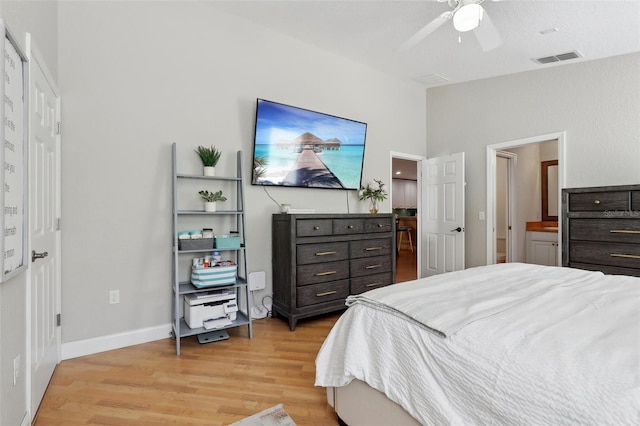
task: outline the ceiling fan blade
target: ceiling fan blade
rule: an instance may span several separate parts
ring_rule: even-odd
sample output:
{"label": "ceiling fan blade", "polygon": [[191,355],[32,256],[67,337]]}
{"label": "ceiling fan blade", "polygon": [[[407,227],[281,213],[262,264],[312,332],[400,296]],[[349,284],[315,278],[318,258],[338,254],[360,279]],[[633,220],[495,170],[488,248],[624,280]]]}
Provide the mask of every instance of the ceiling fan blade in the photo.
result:
{"label": "ceiling fan blade", "polygon": [[397,50],[400,51],[404,51],[408,50],[412,48],[450,19],[453,15],[453,11],[448,11],[443,13],[436,18],[421,29],[410,38],[401,45]]}
{"label": "ceiling fan blade", "polygon": [[484,52],[489,51],[499,46],[502,42],[501,38],[496,29],[485,10],[481,21],[479,26],[473,31]]}

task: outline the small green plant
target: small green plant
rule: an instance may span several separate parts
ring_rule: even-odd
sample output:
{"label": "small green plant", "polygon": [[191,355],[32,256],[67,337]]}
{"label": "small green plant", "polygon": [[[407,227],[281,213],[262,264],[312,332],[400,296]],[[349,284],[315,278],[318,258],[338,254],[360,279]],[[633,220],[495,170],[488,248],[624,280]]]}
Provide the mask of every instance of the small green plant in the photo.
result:
{"label": "small green plant", "polygon": [[359,192],[359,198],[361,201],[368,200],[383,201],[387,198],[387,193],[384,187],[384,183],[378,179],[373,179],[374,183],[369,183],[365,186],[361,186]]}
{"label": "small green plant", "polygon": [[221,153],[216,147],[212,145],[211,147],[199,146],[195,151],[199,156],[202,162],[204,167],[215,167],[219,160],[221,155]]}
{"label": "small green plant", "polygon": [[220,201],[222,202],[227,200],[227,198],[223,195],[222,190],[220,190],[214,193],[215,192],[210,192],[206,190],[203,190],[199,191],[199,193],[204,201],[209,202],[215,202]]}

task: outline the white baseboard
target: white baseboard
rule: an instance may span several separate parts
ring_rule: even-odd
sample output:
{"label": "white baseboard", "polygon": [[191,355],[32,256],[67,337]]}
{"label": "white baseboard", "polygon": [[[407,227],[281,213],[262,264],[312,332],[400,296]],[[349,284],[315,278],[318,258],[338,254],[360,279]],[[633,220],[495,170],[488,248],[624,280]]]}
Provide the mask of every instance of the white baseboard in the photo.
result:
{"label": "white baseboard", "polygon": [[141,329],[76,341],[61,344],[61,358],[64,360],[111,350],[163,339],[170,337],[171,328],[171,324]]}

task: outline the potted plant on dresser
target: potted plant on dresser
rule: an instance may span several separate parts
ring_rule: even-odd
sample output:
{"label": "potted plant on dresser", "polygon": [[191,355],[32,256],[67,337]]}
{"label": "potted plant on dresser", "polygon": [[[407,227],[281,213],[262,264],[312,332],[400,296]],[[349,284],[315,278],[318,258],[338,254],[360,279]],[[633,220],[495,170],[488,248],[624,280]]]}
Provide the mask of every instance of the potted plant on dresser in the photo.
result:
{"label": "potted plant on dresser", "polygon": [[204,176],[215,176],[215,167],[220,159],[221,153],[216,147],[212,145],[211,147],[199,146],[195,151],[201,159],[204,168],[203,171]]}
{"label": "potted plant on dresser", "polygon": [[359,200],[363,201],[368,200],[370,204],[369,208],[369,212],[373,214],[377,213],[379,209],[378,202],[383,201],[387,198],[387,194],[384,188],[384,183],[378,179],[374,179],[372,183],[367,183],[366,186],[361,186],[359,192]]}
{"label": "potted plant on dresser", "polygon": [[204,207],[205,212],[216,212],[216,202],[223,202],[228,199],[223,195],[222,190],[215,192],[211,192],[207,190],[200,190],[199,193],[205,202]]}

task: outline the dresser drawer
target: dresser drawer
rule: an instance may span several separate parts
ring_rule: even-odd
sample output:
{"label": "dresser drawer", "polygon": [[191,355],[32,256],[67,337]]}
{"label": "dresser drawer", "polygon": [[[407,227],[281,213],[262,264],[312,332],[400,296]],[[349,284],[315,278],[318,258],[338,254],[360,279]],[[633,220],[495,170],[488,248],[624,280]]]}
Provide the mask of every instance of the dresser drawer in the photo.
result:
{"label": "dresser drawer", "polygon": [[606,274],[619,275],[624,275],[640,277],[640,269],[636,268],[626,268],[613,266],[603,265],[599,265],[585,264],[576,262],[572,262],[570,266],[573,268],[575,268],[593,271],[600,271]]}
{"label": "dresser drawer", "polygon": [[357,277],[391,271],[391,256],[377,256],[375,257],[371,257],[352,260],[350,262],[350,267],[351,277]]}
{"label": "dresser drawer", "polygon": [[570,261],[580,263],[588,263],[633,268],[640,268],[640,244],[628,244],[597,242],[570,241]]}
{"label": "dresser drawer", "polygon": [[635,214],[635,217],[639,219],[640,219],[640,191],[632,191],[631,194],[631,208],[632,212],[630,213]]}
{"label": "dresser drawer", "polygon": [[296,254],[297,264],[301,265],[308,264],[344,260],[348,259],[349,255],[349,242],[337,242],[335,243],[300,244],[296,246]]}
{"label": "dresser drawer", "polygon": [[621,191],[619,192],[597,192],[573,193],[569,195],[569,211],[595,211],[618,210],[629,210],[630,195],[629,191]]}
{"label": "dresser drawer", "polygon": [[333,235],[339,235],[360,234],[364,232],[364,220],[357,218],[350,218],[346,219],[333,219]]}
{"label": "dresser drawer", "polygon": [[381,238],[378,239],[354,241],[350,243],[350,248],[349,252],[351,258],[359,258],[376,256],[389,255],[392,250],[392,238]]}
{"label": "dresser drawer", "polygon": [[297,294],[297,306],[302,307],[346,298],[349,294],[349,280],[341,280],[307,286],[298,289]]}
{"label": "dresser drawer", "polygon": [[573,240],[600,241],[623,243],[636,243],[640,244],[640,220],[624,219],[571,219],[569,226],[570,238]]}
{"label": "dresser drawer", "polygon": [[329,262],[325,263],[305,265],[297,267],[297,285],[301,286],[349,278],[349,263],[348,259],[343,261]]}
{"label": "dresser drawer", "polygon": [[323,236],[332,235],[332,231],[333,221],[330,219],[300,219],[296,221],[296,233],[298,237],[319,236]]}
{"label": "dresser drawer", "polygon": [[364,222],[364,230],[366,233],[379,232],[392,232],[392,218],[383,218],[373,217],[375,218],[365,219]]}
{"label": "dresser drawer", "polygon": [[393,278],[391,272],[379,274],[371,275],[351,279],[351,294],[358,294],[374,289],[389,285],[393,283]]}

